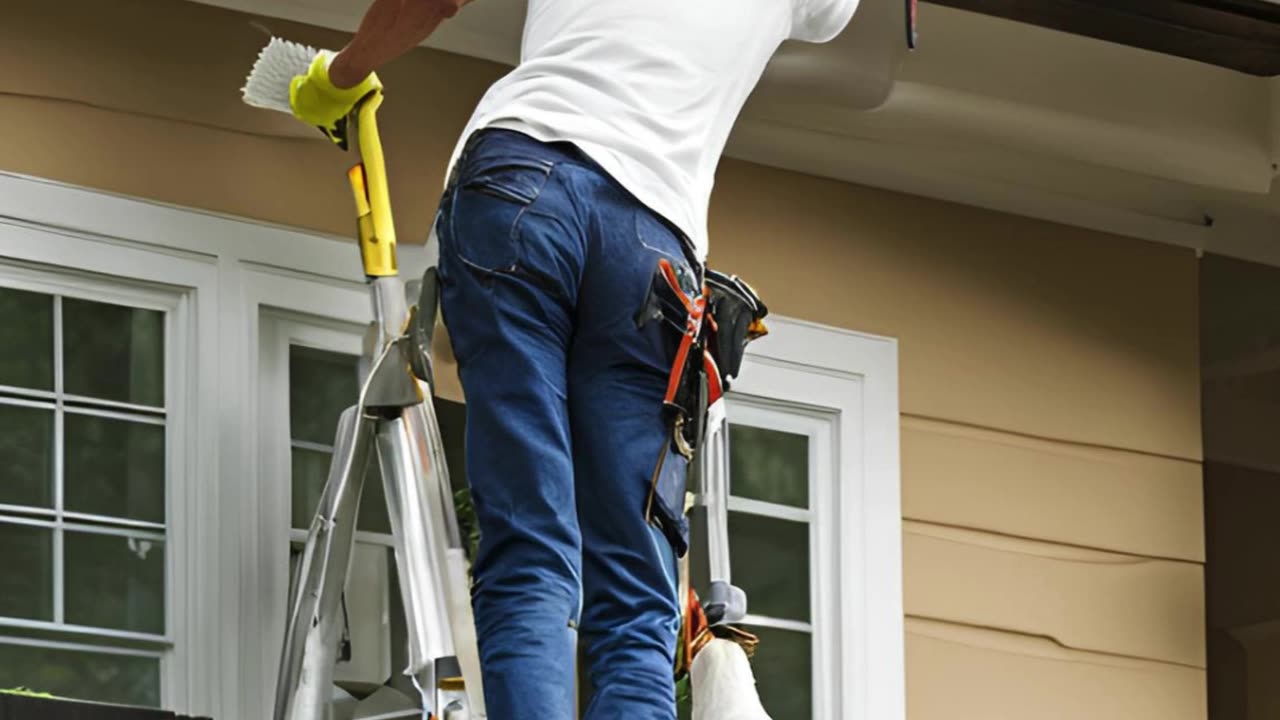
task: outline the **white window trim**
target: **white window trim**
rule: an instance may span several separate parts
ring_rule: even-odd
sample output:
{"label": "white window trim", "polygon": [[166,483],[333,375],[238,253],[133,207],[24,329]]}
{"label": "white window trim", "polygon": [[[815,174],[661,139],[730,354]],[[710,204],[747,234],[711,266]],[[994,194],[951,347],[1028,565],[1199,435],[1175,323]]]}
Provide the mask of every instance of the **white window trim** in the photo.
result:
{"label": "white window trim", "polygon": [[[287,366],[291,346],[304,347],[355,356],[361,355],[363,327],[345,327],[331,321],[270,311],[264,314],[261,329],[261,370],[258,381],[264,385],[260,397],[259,423],[269,441],[261,455],[262,476],[291,478],[292,471],[291,448],[311,449],[332,454],[335,446],[296,440],[290,437],[288,416],[290,385]],[[262,487],[262,515],[268,523],[272,517],[291,516],[292,502],[289,485],[272,487],[264,483]],[[357,530],[353,536],[359,542],[393,548],[394,540],[391,534]],[[287,534],[287,542],[306,542],[307,530],[299,528],[290,528]]]}
{"label": "white window trim", "polygon": [[[201,648],[186,661],[166,663],[166,709],[218,718],[268,717],[279,649],[261,603],[276,594],[271,585],[282,581],[273,566],[288,532],[260,506],[265,448],[259,398],[260,318],[265,314],[297,314],[359,327],[372,316],[354,245],[350,240],[108,194],[0,172],[0,258],[162,284],[180,294],[191,322],[183,346],[195,376],[174,377],[200,402],[170,411],[189,417],[190,434],[181,437],[186,484],[171,493],[186,515],[176,515],[171,542],[182,543],[183,563],[173,565],[173,581],[194,589],[196,578],[209,578],[209,592],[191,592],[173,612],[174,641],[180,648]],[[864,420],[856,433],[854,423],[839,423],[839,491],[836,500],[842,537],[818,539],[840,559],[842,590],[836,608],[842,630],[838,667],[822,668],[840,690],[843,716],[871,720],[903,720],[904,688],[896,343],[892,340],[773,317],[770,335],[752,344],[736,393],[768,399],[780,372],[819,373],[846,381],[847,392],[788,398],[793,402]],[[401,269],[408,277],[419,273],[429,260],[421,247],[401,246]],[[270,481],[287,492],[287,479]]]}
{"label": "white window trim", "polygon": [[[72,270],[47,269],[25,264],[0,266],[0,279],[5,287],[56,296],[53,315],[60,331],[54,335],[55,380],[63,375],[61,308],[64,297],[136,307],[165,313],[165,406],[157,408],[83,397],[92,405],[83,407],[66,406],[66,401],[83,398],[57,390],[46,392],[10,387],[4,404],[59,410],[54,442],[55,475],[60,481],[55,488],[54,507],[45,513],[17,506],[0,505],[0,513],[17,511],[32,517],[29,521],[10,517],[6,522],[55,529],[158,539],[166,543],[166,631],[160,634],[99,628],[69,624],[64,617],[65,570],[61,535],[54,535],[54,618],[50,621],[0,619],[0,632],[6,627],[21,628],[108,639],[139,640],[167,645],[174,644],[172,614],[183,607],[181,591],[170,578],[176,564],[168,555],[176,549],[181,559],[181,544],[176,548],[168,539],[182,517],[182,501],[173,497],[176,489],[171,481],[181,470],[186,448],[181,441],[187,425],[181,409],[189,404],[179,367],[185,371],[186,343],[190,322],[189,309],[183,294],[145,285],[133,279],[110,280]],[[64,507],[65,478],[63,473],[65,434],[60,425],[68,414],[124,419],[130,423],[155,424],[167,427],[165,524],[67,511]],[[106,521],[110,526],[96,526],[82,521]],[[163,416],[150,415],[157,410],[165,412]],[[125,416],[112,410],[131,412]]]}
{"label": "white window trim", "polygon": [[[289,365],[292,347],[305,347],[353,356],[361,355],[365,327],[270,309],[262,313],[260,329],[261,382],[259,417],[265,440],[260,473],[261,478],[280,478],[279,482],[260,482],[259,522],[266,539],[262,567],[267,568],[260,591],[261,605],[279,609],[259,619],[266,625],[264,651],[271,658],[280,652],[278,639],[284,635],[291,569],[287,547],[305,542],[307,529],[291,527],[292,508],[292,448],[318,444],[293,441],[289,419],[291,384]],[[344,679],[360,681],[400,672],[402,668],[391,668],[388,647],[376,642],[365,646],[356,641],[351,665],[335,674],[335,683]],[[356,624],[368,629],[369,616],[356,620],[357,606],[376,614],[384,632],[380,639],[390,641],[387,617],[393,602],[389,595],[390,585],[382,575],[379,594],[370,595],[348,607]],[[394,551],[394,535],[356,529],[357,552],[373,547]],[[365,481],[380,483],[382,478],[373,473]],[[332,453],[332,445],[319,445],[317,449]],[[352,564],[354,582],[358,567]],[[362,501],[369,501],[368,489]]]}
{"label": "white window trim", "polygon": [[[279,648],[262,657],[258,602],[263,550],[257,519],[256,494],[260,481],[255,453],[261,448],[256,433],[257,319],[263,306],[364,324],[371,316],[354,245],[345,238],[332,238],[201,211],[163,205],[9,173],[0,173],[0,262],[31,263],[61,272],[70,270],[162,285],[182,294],[192,320],[185,348],[194,375],[173,377],[202,402],[169,412],[190,414],[189,434],[172,441],[191,450],[181,460],[189,482],[173,488],[170,502],[189,512],[185,520],[174,516],[171,537],[175,560],[170,566],[174,587],[196,588],[195,579],[208,578],[207,592],[192,592],[171,612],[172,639],[179,651],[167,655],[162,668],[162,701],[168,710],[217,718],[268,717]],[[414,273],[424,265],[420,248],[404,247],[401,253],[401,268]],[[315,288],[327,286],[345,290],[336,298]]]}
{"label": "white window trim", "polygon": [[[727,506],[730,511],[804,523],[808,529],[809,581],[809,621],[800,621],[753,613],[750,596],[744,625],[803,632],[811,642],[811,717],[821,719],[847,716],[846,703],[838,679],[841,647],[848,641],[834,599],[842,574],[835,539],[841,521],[835,501],[839,478],[835,436],[841,417],[831,409],[802,404],[794,399],[803,388],[817,383],[816,392],[838,394],[847,380],[792,369],[764,384],[736,383],[728,398],[727,419],[731,425],[755,427],[805,436],[808,455],[808,506],[803,508],[734,496],[731,476]],[[748,360],[743,373],[752,372],[756,361]]]}
{"label": "white window trim", "polygon": [[[856,718],[860,720],[904,720],[905,711],[904,627],[902,593],[898,385],[896,340],[837,329],[787,318],[771,317],[769,335],[750,344],[741,374],[730,392],[750,402],[778,405],[793,412],[833,415],[831,451],[835,459],[838,487],[811,487],[813,568],[837,574],[841,589],[835,598],[826,593],[812,599],[815,622],[839,628],[838,639],[819,632],[813,636],[815,651],[815,717]],[[835,509],[835,523],[822,516],[826,508]],[[822,450],[811,442],[811,454]]]}
{"label": "white window trim", "polygon": [[[161,702],[170,707],[189,704],[198,684],[191,683],[205,665],[196,649],[206,642],[202,625],[191,621],[206,614],[208,605],[187,578],[215,566],[216,559],[203,532],[215,528],[203,509],[211,506],[203,496],[217,480],[202,464],[202,449],[197,441],[201,428],[212,424],[213,413],[192,400],[198,396],[203,351],[210,347],[210,338],[199,334],[197,295],[211,291],[214,277],[205,264],[172,256],[156,256],[121,246],[107,253],[98,237],[37,226],[0,215],[0,273],[6,286],[91,300],[142,307],[166,312],[165,364],[166,368],[165,422],[168,428],[166,459],[166,633],[159,635],[76,627],[6,622],[11,626],[49,629],[67,633],[67,641],[29,641],[44,647],[104,651],[71,639],[77,636],[155,641],[173,647],[161,656]],[[55,546],[55,577],[60,577],[61,554]],[[55,592],[62,593],[60,579]]]}
{"label": "white window trim", "polygon": [[[273,541],[282,528],[259,507],[259,488],[278,481],[263,477],[258,456],[266,446],[259,434],[259,319],[267,312],[323,318],[346,325],[365,325],[372,315],[355,244],[351,240],[76,187],[39,178],[0,172],[0,262],[11,260],[162,284],[186,293],[194,320],[189,351],[198,363],[196,376],[184,379],[199,402],[192,409],[192,437],[182,441],[194,449],[185,459],[190,492],[181,501],[198,520],[175,529],[200,556],[174,568],[173,580],[194,588],[193,578],[211,578],[208,593],[193,592],[184,614],[174,613],[174,643],[181,648],[203,648],[189,664],[167,659],[162,677],[164,709],[218,719],[269,717],[280,648],[262,608],[279,578],[273,564],[286,546]],[[422,247],[402,245],[397,255],[405,276],[420,274],[428,262]]]}

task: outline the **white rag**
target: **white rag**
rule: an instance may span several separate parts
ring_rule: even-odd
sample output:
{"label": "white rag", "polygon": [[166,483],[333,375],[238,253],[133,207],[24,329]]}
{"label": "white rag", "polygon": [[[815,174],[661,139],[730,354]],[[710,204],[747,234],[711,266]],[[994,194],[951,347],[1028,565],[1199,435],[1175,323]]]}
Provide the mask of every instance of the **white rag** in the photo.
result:
{"label": "white rag", "polygon": [[712,640],[697,653],[690,668],[692,697],[692,720],[771,720],[760,702],[750,662],[742,648],[733,641],[717,638]]}

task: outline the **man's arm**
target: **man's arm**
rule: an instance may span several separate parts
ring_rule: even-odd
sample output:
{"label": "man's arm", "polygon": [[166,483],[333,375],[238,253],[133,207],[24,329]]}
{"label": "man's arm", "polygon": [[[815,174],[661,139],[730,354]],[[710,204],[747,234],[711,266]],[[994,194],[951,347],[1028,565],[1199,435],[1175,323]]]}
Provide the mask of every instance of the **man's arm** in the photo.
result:
{"label": "man's arm", "polygon": [[387,63],[416,47],[432,34],[444,20],[452,17],[471,0],[374,0],[365,15],[353,39],[333,60],[328,69],[329,79],[336,87],[344,89],[353,87]]}

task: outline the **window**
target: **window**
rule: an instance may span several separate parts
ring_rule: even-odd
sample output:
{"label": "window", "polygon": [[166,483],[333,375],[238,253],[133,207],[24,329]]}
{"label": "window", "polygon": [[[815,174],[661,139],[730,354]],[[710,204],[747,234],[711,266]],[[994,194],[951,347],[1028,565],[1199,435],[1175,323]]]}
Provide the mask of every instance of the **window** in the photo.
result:
{"label": "window", "polygon": [[[281,426],[287,433],[287,472],[277,476],[289,478],[289,585],[280,585],[283,592],[291,589],[293,574],[328,475],[339,417],[358,397],[360,328],[310,319],[269,315],[264,325],[264,387],[270,388],[268,401],[287,406],[287,422]],[[417,691],[402,672],[408,661],[405,619],[394,561],[393,541],[383,487],[375,455],[371,455],[369,473],[363,488],[357,524],[356,540],[347,587],[360,589],[343,597],[347,626],[335,675],[335,704],[357,712],[376,706],[379,718],[421,717]],[[462,404],[436,398],[435,403],[452,477],[462,477],[463,425],[465,414]],[[273,603],[278,609],[281,628],[286,614],[286,598]]]}
{"label": "window", "polygon": [[[289,399],[292,505],[292,527],[304,540],[327,478],[339,416],[358,398],[358,357],[294,344],[289,346]],[[357,528],[364,533],[360,541],[389,545],[391,532],[382,485],[374,472],[364,486]]]}
{"label": "window", "polygon": [[[375,457],[370,457],[370,470],[362,491],[348,586],[360,589],[343,597],[348,629],[344,635],[340,661],[334,677],[347,702],[356,703],[370,691],[383,685],[393,675],[390,618],[393,609],[402,616],[398,594],[392,594],[393,544],[383,489]],[[291,506],[291,531],[290,574],[292,578],[328,476],[339,416],[358,399],[358,357],[294,343],[288,346],[288,363]]]}
{"label": "window", "polygon": [[170,481],[168,349],[170,317],[162,298],[145,306],[116,300],[111,290],[93,299],[58,293],[33,282],[27,287],[0,286],[0,323],[6,341],[0,345],[0,548],[4,548],[7,568],[0,576],[0,687],[21,686],[69,697],[151,706],[161,703],[161,662],[171,645],[168,612],[168,489]]}
{"label": "window", "polygon": [[[773,717],[799,719],[901,720],[905,716],[898,457],[896,350],[891,340],[774,318],[769,335],[751,344],[741,373],[728,396],[730,455],[729,521],[731,581],[748,592],[747,627],[762,638],[752,665],[761,699]],[[695,507],[691,522],[693,538],[689,568],[695,588],[706,589],[705,511]]]}
{"label": "window", "polygon": [[[823,530],[835,532],[836,514],[829,512],[835,479],[831,451],[834,418],[830,413],[807,408],[770,406],[753,399],[730,396],[729,409],[730,488],[728,523],[732,582],[747,593],[749,614],[743,625],[762,640],[753,662],[760,699],[773,718],[816,718],[814,696],[828,692],[814,672],[815,661],[822,662],[814,635],[839,635],[836,618],[825,615],[819,599],[837,592],[839,572],[829,567],[832,548],[819,543]],[[697,507],[692,514],[691,580],[695,589],[705,590],[709,585],[707,561],[705,510]]]}

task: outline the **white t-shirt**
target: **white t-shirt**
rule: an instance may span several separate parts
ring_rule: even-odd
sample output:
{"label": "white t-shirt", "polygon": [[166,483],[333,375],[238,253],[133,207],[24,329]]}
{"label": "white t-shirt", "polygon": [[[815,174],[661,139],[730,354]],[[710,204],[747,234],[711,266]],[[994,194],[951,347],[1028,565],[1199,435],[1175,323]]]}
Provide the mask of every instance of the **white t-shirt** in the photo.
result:
{"label": "white t-shirt", "polygon": [[454,153],[454,161],[471,132],[488,126],[516,129],[543,141],[570,141],[578,146],[642,202],[685,232],[703,261],[708,251],[707,212],[715,171],[734,121],[777,48],[786,38],[812,42],[829,42],[848,24],[859,0],[529,0],[520,65],[493,85],[480,102]]}

